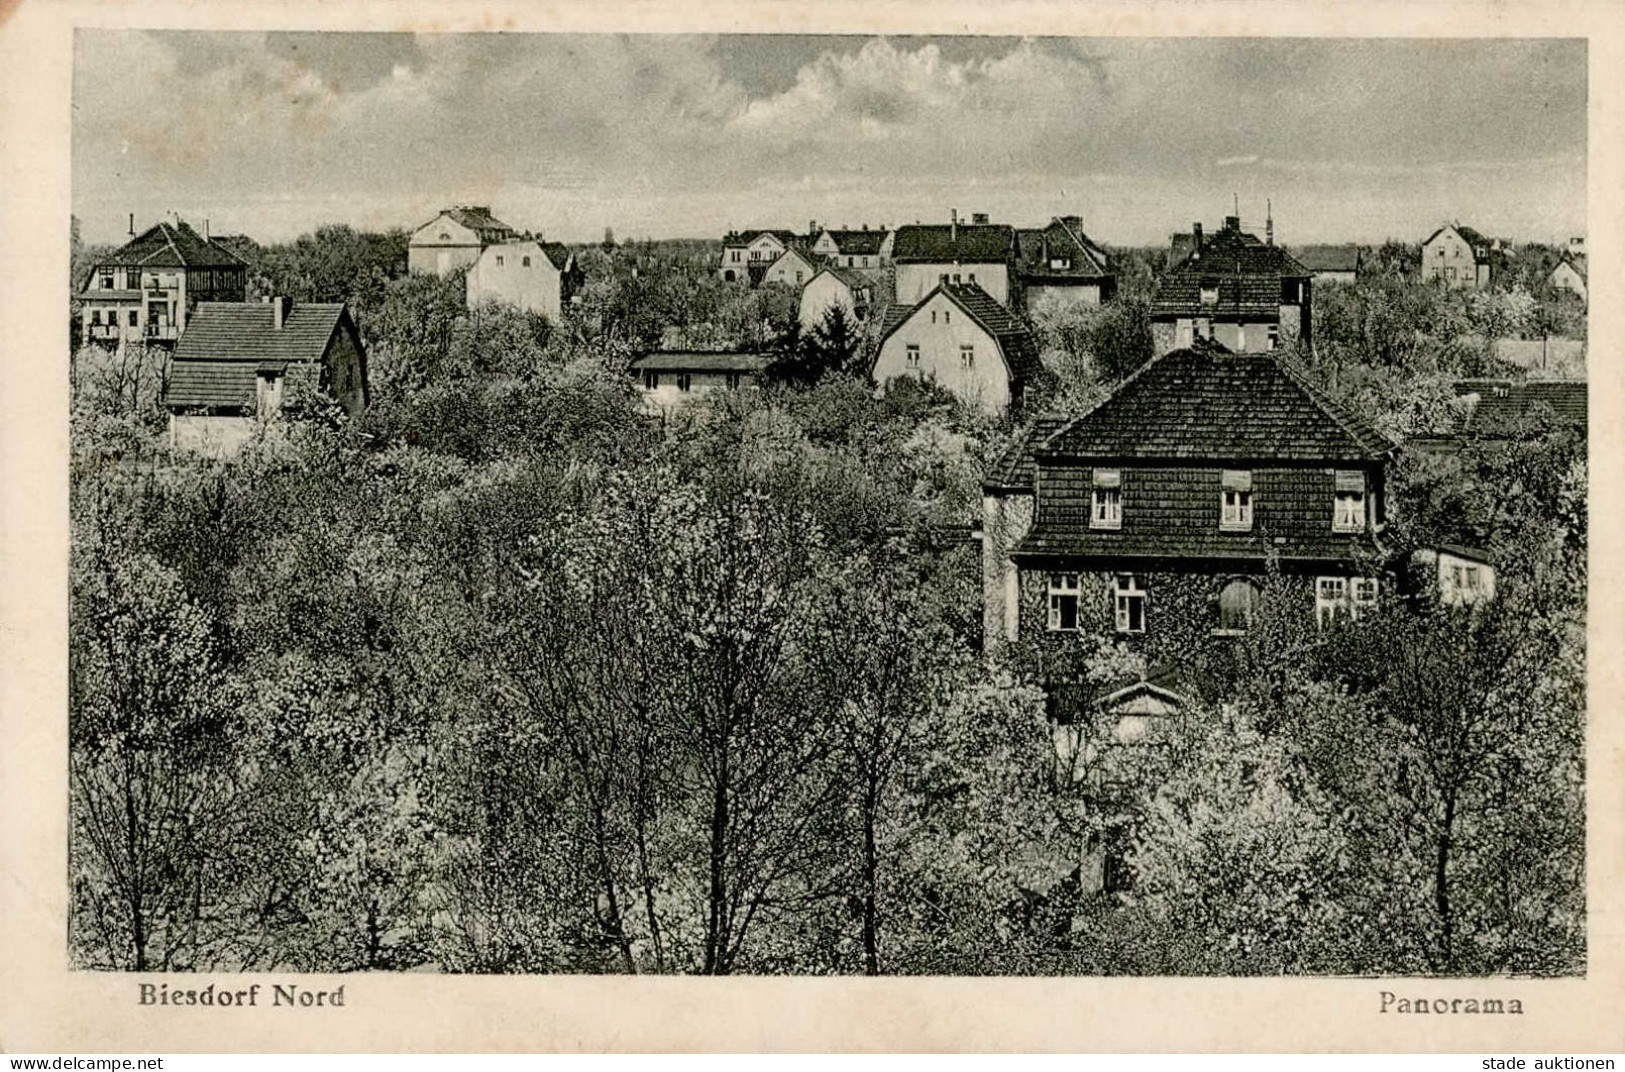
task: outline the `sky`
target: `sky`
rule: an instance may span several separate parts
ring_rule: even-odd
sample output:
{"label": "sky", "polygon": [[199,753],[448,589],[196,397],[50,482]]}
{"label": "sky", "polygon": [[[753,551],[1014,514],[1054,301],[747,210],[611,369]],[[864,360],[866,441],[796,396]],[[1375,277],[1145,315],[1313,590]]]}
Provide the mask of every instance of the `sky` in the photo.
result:
{"label": "sky", "polygon": [[368,229],[420,226],[448,204],[486,204],[504,222],[566,242],[618,237],[718,237],[729,228],[946,222],[952,209],[1026,227],[1077,214],[1091,238],[1108,245],[1157,244],[1199,219],[1212,228],[1238,207],[1245,226],[1261,232],[1268,203],[1279,242],[1422,240],[1443,221],[1458,220],[1488,234],[1543,242],[1586,232],[1586,42],[1578,39],[1367,40],[1288,38],[1074,38],[150,32],[78,30],[74,49],[73,205],[86,242],[113,242],[173,211],[196,226],[276,243],[332,222]]}

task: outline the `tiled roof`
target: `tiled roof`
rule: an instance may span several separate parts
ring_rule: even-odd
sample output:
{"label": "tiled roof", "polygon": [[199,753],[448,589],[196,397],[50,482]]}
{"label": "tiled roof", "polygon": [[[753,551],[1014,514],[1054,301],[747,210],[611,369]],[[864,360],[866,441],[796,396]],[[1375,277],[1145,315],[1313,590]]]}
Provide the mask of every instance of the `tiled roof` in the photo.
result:
{"label": "tiled roof", "polygon": [[[1244,316],[1277,317],[1281,303],[1283,279],[1308,279],[1312,273],[1281,247],[1262,243],[1255,236],[1234,230],[1221,230],[1205,241],[1200,250],[1193,250],[1160,279],[1150,307],[1152,316]],[[1217,290],[1216,302],[1202,303],[1202,289]]]}
{"label": "tiled roof", "polygon": [[1001,455],[991,467],[984,485],[991,488],[1032,490],[1037,468],[1034,450],[1071,419],[1070,415],[1049,413],[1036,416],[1028,427]]}
{"label": "tiled roof", "polygon": [[793,231],[786,229],[757,228],[728,232],[724,239],[724,246],[747,246],[765,233],[771,235],[787,246],[805,244],[807,240]]}
{"label": "tiled roof", "polygon": [[976,283],[961,284],[942,284],[938,287],[995,338],[1003,352],[1013,377],[1029,380],[1042,369],[1035,338],[1026,325]]}
{"label": "tiled roof", "polygon": [[658,351],[640,357],[631,363],[630,368],[635,371],[683,371],[698,372],[721,371],[760,371],[768,367],[776,358],[775,354],[763,352],[677,351]]}
{"label": "tiled roof", "polygon": [[845,255],[878,255],[888,232],[882,229],[872,230],[840,230],[830,229],[828,233],[834,241],[840,254]]}
{"label": "tiled roof", "polygon": [[1014,550],[1018,556],[1081,556],[1112,559],[1202,559],[1256,563],[1271,557],[1301,561],[1345,561],[1380,550],[1371,535],[1334,533],[1335,473],[1330,467],[1302,466],[1251,469],[1253,528],[1245,532],[1220,531],[1221,466],[1177,462],[1118,466],[1121,508],[1120,529],[1091,529],[1092,467],[1058,462],[1040,455],[1035,526]]}
{"label": "tiled roof", "polygon": [[929,263],[948,262],[971,263],[1011,263],[1015,257],[1015,230],[1008,225],[974,224],[942,225],[916,225],[904,225],[897,229],[892,252],[893,261],[900,263]]}
{"label": "tiled roof", "polygon": [[1456,385],[1457,395],[1476,395],[1478,400],[1467,413],[1460,428],[1463,433],[1484,438],[1502,438],[1517,435],[1521,425],[1544,418],[1560,423],[1577,425],[1583,434],[1588,425],[1588,398],[1587,383],[1582,381],[1535,381],[1524,383],[1505,381],[1463,381]]}
{"label": "tiled roof", "polygon": [[99,264],[110,265],[156,267],[238,267],[246,264],[242,258],[217,243],[206,240],[183,221],[178,224],[160,222],[101,260]]}
{"label": "tiled roof", "polygon": [[1447,224],[1439,228],[1423,242],[1424,248],[1446,230],[1454,230],[1464,239],[1473,250],[1475,262],[1488,263],[1490,259],[1492,242],[1473,228],[1458,224]]}
{"label": "tiled roof", "polygon": [[1377,459],[1396,446],[1362,419],[1324,394],[1284,361],[1269,353],[1231,353],[1207,347],[1171,351],[1144,364],[1094,410],[1071,421],[1037,451],[1082,458],[1162,458],[1166,459],[1340,461]]}
{"label": "tiled roof", "polygon": [[513,233],[514,228],[492,216],[488,206],[460,206],[446,210],[445,214],[464,226],[479,232],[498,231]]}
{"label": "tiled roof", "polygon": [[171,407],[214,406],[254,406],[255,374],[262,367],[276,367],[321,362],[335,333],[348,318],[343,303],[294,304],[280,330],[273,327],[273,309],[269,303],[226,303],[202,302],[191,315],[175,349],[165,401]]}
{"label": "tiled roof", "polygon": [[1361,252],[1358,246],[1350,244],[1340,245],[1310,245],[1297,247],[1291,252],[1297,261],[1312,272],[1356,272],[1361,264]]}
{"label": "tiled roof", "polygon": [[913,311],[914,306],[898,304],[891,304],[886,306],[880,320],[880,328],[878,338],[881,342],[906,320]]}
{"label": "tiled roof", "polygon": [[[1068,219],[1057,218],[1044,228],[1021,229],[1016,232],[1019,266],[1024,273],[1030,275],[1094,277],[1110,274],[1106,254]],[[1052,269],[1049,264],[1053,258],[1065,258],[1071,263],[1067,269]]]}

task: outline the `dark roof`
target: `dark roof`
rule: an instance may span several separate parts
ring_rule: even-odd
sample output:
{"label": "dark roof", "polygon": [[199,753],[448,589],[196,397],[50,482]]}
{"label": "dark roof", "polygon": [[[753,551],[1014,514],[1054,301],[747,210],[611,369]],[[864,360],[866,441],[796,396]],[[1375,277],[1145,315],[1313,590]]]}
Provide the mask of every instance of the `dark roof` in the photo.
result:
{"label": "dark roof", "polygon": [[197,305],[176,345],[165,402],[171,407],[252,407],[255,403],[255,380],[258,369],[321,362],[335,334],[348,319],[343,303],[294,304],[280,330],[273,328],[273,309],[269,303],[202,302]]}
{"label": "dark roof", "polygon": [[244,259],[218,243],[206,240],[183,221],[176,224],[160,222],[99,261],[98,265],[158,267],[237,267],[246,265]]}
{"label": "dark roof", "polygon": [[634,371],[690,371],[694,372],[725,371],[751,372],[764,370],[775,360],[777,355],[763,351],[747,352],[691,351],[659,351],[647,354],[633,361],[630,366]]}
{"label": "dark roof", "polygon": [[827,233],[831,236],[842,255],[878,255],[888,232],[883,229],[869,230],[841,230],[829,229]]}
{"label": "dark roof", "polygon": [[764,234],[772,235],[786,245],[804,244],[805,240],[793,231],[785,229],[758,228],[727,232],[724,238],[724,246],[743,246],[748,245]]}
{"label": "dark roof", "polygon": [[1353,272],[1358,270],[1362,262],[1362,252],[1356,244],[1339,245],[1309,245],[1296,247],[1291,253],[1297,261],[1312,272]]}
{"label": "dark roof", "polygon": [[1455,230],[1468,244],[1473,249],[1475,262],[1489,263],[1491,253],[1492,241],[1470,227],[1458,224],[1447,224],[1439,228],[1423,242],[1424,248],[1446,230]]}
{"label": "dark roof", "polygon": [[757,263],[745,266],[750,287],[757,287],[762,283],[771,264],[770,263]]}
{"label": "dark roof", "polygon": [[913,311],[914,306],[898,304],[891,304],[886,306],[880,319],[880,328],[878,337],[881,342],[906,320]]}
{"label": "dark roof", "polygon": [[498,231],[513,233],[514,228],[492,216],[489,208],[484,206],[458,206],[445,210],[443,214],[449,216],[462,225],[478,232]]}
{"label": "dark roof", "polygon": [[1485,438],[1506,438],[1519,434],[1519,427],[1548,413],[1555,422],[1576,425],[1584,433],[1588,422],[1588,400],[1587,383],[1583,381],[1537,381],[1518,383],[1504,381],[1461,381],[1456,384],[1457,395],[1478,395],[1478,401],[1468,412],[1461,424],[1460,432]]}
{"label": "dark roof", "polygon": [[[1055,218],[1044,228],[1021,229],[1016,232],[1018,265],[1025,274],[1053,277],[1097,277],[1111,274],[1106,254],[1084,234],[1076,218]],[[1072,261],[1068,269],[1050,269],[1050,261],[1059,256]]]}
{"label": "dark roof", "polygon": [[978,224],[922,225],[904,225],[897,229],[892,251],[892,261],[899,263],[1013,263],[1016,253],[1014,228],[1007,225]]}
{"label": "dark roof", "polygon": [[[1200,251],[1193,249],[1160,279],[1151,305],[1151,315],[1160,316],[1279,317],[1282,279],[1307,279],[1313,274],[1282,247],[1263,243],[1251,234],[1226,228],[1205,239]],[[1200,300],[1203,288],[1217,290],[1217,301],[1205,304]]]}
{"label": "dark roof", "polygon": [[1143,458],[1229,460],[1376,461],[1394,449],[1395,444],[1355,414],[1323,393],[1285,361],[1270,353],[1230,353],[1208,346],[1172,351],[1144,364],[1091,412],[1073,419],[1038,448],[1036,453],[1085,458]]}
{"label": "dark roof", "polygon": [[1050,413],[1036,416],[1027,428],[994,462],[984,483],[988,488],[1032,490],[1037,468],[1034,450],[1069,421],[1071,415]]}

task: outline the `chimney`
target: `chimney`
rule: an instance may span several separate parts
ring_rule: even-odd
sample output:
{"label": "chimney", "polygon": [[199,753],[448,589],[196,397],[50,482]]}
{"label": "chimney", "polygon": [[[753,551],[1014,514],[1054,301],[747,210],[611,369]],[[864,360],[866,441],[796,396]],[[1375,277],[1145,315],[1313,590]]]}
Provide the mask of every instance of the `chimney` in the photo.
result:
{"label": "chimney", "polygon": [[272,298],[273,322],[273,329],[279,331],[283,329],[289,299],[284,296],[277,296]]}
{"label": "chimney", "polygon": [[957,242],[957,223],[958,225],[957,209],[951,209],[951,214],[950,233],[951,241]]}
{"label": "chimney", "polygon": [[1229,232],[1239,232],[1240,220],[1238,215],[1225,216],[1224,225],[1224,229]]}
{"label": "chimney", "polygon": [[976,212],[972,214],[972,223],[978,225],[987,225],[989,222],[989,215],[984,212]]}
{"label": "chimney", "polygon": [[134,225],[134,214],[132,211],[129,215],[129,236],[133,238],[135,236]]}
{"label": "chimney", "polygon": [[1273,246],[1274,242],[1272,207],[1271,203],[1267,198],[1266,207],[1266,245]]}
{"label": "chimney", "polygon": [[808,225],[808,234],[810,238],[816,238],[819,232],[816,219],[810,219]]}
{"label": "chimney", "polygon": [[1203,250],[1203,225],[1198,221],[1193,223],[1193,227],[1192,238],[1195,252],[1198,257]]}
{"label": "chimney", "polygon": [[206,242],[210,241],[210,220],[206,217],[205,219],[204,236]]}

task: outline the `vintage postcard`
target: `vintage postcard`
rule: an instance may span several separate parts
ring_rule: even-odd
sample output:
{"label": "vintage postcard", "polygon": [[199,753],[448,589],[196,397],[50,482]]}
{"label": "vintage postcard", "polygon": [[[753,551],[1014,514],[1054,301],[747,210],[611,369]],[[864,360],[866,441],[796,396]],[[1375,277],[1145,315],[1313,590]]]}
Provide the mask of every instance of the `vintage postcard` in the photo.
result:
{"label": "vintage postcard", "polygon": [[0,26],[5,256],[3,677],[3,1048],[16,1051],[696,1049],[1619,1051],[1623,1048],[1619,527],[1606,508],[1616,478],[1623,14],[1612,4],[1522,5],[561,5],[122,7],[24,2]]}

